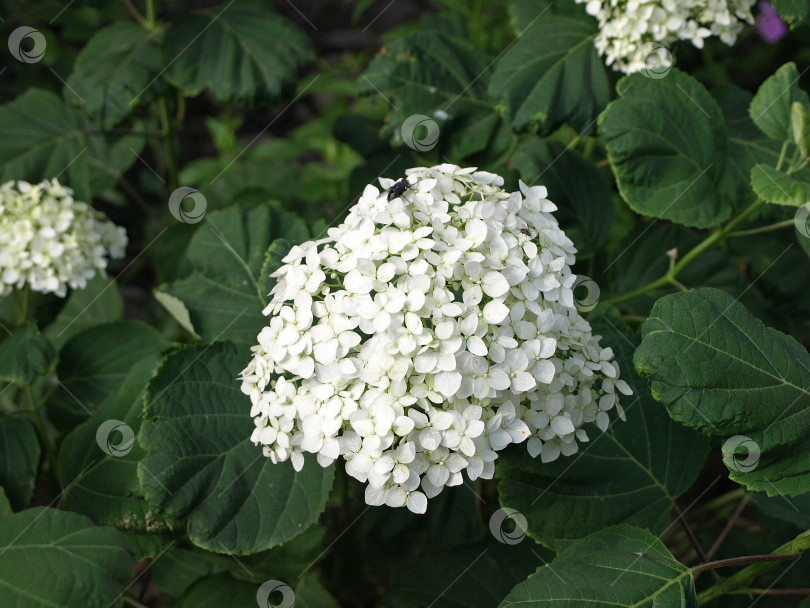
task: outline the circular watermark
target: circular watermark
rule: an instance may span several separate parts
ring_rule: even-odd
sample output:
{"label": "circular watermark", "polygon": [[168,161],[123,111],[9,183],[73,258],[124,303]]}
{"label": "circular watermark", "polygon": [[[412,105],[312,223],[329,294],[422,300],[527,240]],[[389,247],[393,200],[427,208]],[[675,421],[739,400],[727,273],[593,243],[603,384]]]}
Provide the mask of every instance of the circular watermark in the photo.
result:
{"label": "circular watermark", "polygon": [[[207,202],[205,196],[197,190],[193,188],[184,186],[176,188],[170,195],[168,203],[169,209],[174,218],[183,223],[190,224],[194,224],[200,222],[203,218],[207,209]],[[194,205],[190,211],[184,210],[181,205],[185,199],[189,199],[193,201]]]}
{"label": "circular watermark", "polygon": [[[11,32],[8,39],[8,47],[11,54],[14,58],[23,63],[30,64],[39,62],[43,57],[45,53],[47,44],[44,35],[38,30],[29,26],[20,26]],[[24,49],[23,46],[30,47]]]}
{"label": "circular watermark", "polygon": [[583,287],[587,290],[585,294],[582,298],[575,298],[575,306],[578,311],[583,312],[588,312],[594,309],[598,304],[600,296],[600,289],[597,283],[588,277],[583,275],[578,275],[576,280],[572,286],[572,292],[579,287]]}
{"label": "circular watermark", "polygon": [[[521,513],[514,509],[510,508],[501,508],[494,512],[489,521],[489,528],[492,535],[500,542],[509,545],[515,545],[521,542],[525,538],[528,525],[526,517]],[[513,529],[507,530],[504,525],[507,521],[511,521],[515,524]]]}
{"label": "circular watermark", "polygon": [[636,64],[643,64],[643,67],[639,70],[644,76],[654,79],[660,79],[666,76],[670,71],[673,64],[672,55],[669,49],[665,46],[656,42],[648,42],[641,45],[636,52],[634,58]]}
{"label": "circular watermark", "polygon": [[415,114],[408,117],[403,123],[401,129],[401,136],[406,145],[412,149],[418,151],[423,152],[432,150],[438,143],[440,129],[436,121],[427,116],[419,114]]}
{"label": "circular watermark", "polygon": [[729,469],[740,472],[749,472],[755,469],[759,462],[760,458],[760,449],[757,443],[747,436],[741,435],[735,435],[724,442],[722,448],[722,453],[724,461]]}
{"label": "circular watermark", "polygon": [[[98,445],[102,451],[111,456],[120,457],[127,455],[131,450],[134,444],[134,433],[132,429],[129,425],[122,421],[114,419],[110,419],[102,423],[98,428],[96,434],[96,440]],[[121,438],[117,443],[111,442],[111,437],[115,431],[120,432]]]}
{"label": "circular watermark", "polygon": [[[277,580],[267,580],[259,588],[256,595],[257,604],[261,608],[291,608],[295,602],[295,592],[286,584]],[[271,603],[271,599],[274,601],[280,599],[280,603]]]}
{"label": "circular watermark", "polygon": [[810,203],[806,203],[798,208],[794,216],[794,221],[795,227],[798,233],[805,238],[810,238],[810,223],[808,223],[808,219],[810,219]]}

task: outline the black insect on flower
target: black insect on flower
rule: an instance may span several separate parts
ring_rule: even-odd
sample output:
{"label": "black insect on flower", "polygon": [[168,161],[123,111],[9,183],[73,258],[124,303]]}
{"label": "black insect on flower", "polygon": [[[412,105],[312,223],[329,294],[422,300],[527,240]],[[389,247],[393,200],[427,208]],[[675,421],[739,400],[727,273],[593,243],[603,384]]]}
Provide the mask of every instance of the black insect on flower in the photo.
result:
{"label": "black insect on flower", "polygon": [[395,183],[388,191],[387,200],[390,201],[396,198],[401,197],[404,192],[411,187],[411,186],[407,178],[403,178],[402,180]]}
{"label": "black insect on flower", "polygon": [[524,227],[519,229],[519,232],[523,234],[529,238],[533,238],[533,234],[532,233],[528,228],[529,227]]}

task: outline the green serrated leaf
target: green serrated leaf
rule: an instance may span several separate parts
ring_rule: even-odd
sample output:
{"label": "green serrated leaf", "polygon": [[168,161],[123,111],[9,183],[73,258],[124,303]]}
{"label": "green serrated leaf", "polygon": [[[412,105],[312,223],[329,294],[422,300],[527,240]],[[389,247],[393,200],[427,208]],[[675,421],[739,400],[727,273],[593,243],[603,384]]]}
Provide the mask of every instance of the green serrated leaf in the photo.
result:
{"label": "green serrated leaf", "polygon": [[794,24],[805,21],[810,13],[810,0],[771,0],[770,4],[777,12],[782,19],[789,23]]}
{"label": "green serrated leaf", "polygon": [[335,467],[322,468],[309,457],[301,472],[295,472],[290,463],[273,464],[249,439],[254,426],[250,416],[250,400],[239,390],[238,375],[245,363],[232,343],[218,343],[210,345],[195,345],[169,356],[147,390],[145,416],[138,438],[148,455],[139,465],[139,475],[148,498],[168,516],[188,519],[188,536],[198,546],[220,553],[249,554],[268,549],[302,533],[323,510],[332,482]]}
{"label": "green serrated leaf", "polygon": [[807,93],[798,88],[799,74],[796,63],[790,62],[781,67],[760,86],[749,107],[749,114],[754,122],[768,137],[782,141],[792,141],[791,108],[793,102],[799,102],[805,110],[805,114],[810,113],[810,100]]}
{"label": "green serrated leaf", "polygon": [[86,329],[103,323],[116,321],[121,319],[123,315],[123,301],[117,284],[114,279],[98,275],[89,281],[84,289],[72,290],[64,306],[56,317],[45,329],[43,333],[57,349],[61,348],[68,339]]}
{"label": "green serrated leaf", "polygon": [[576,245],[580,255],[592,254],[609,236],[613,222],[614,212],[613,194],[609,183],[593,165],[569,150],[558,141],[532,139],[517,149],[511,161],[525,182],[531,184],[541,184],[547,187],[549,198],[559,207],[558,219]]}
{"label": "green serrated leaf", "polygon": [[674,68],[664,78],[654,79],[636,74],[623,78],[618,86],[620,97],[611,103],[600,118],[600,128],[620,192],[630,207],[638,213],[698,228],[714,226],[728,218],[731,213],[730,194],[723,180],[728,145],[726,127],[718,105],[699,81]]}
{"label": "green serrated leaf", "polygon": [[134,562],[131,546],[125,536],[114,528],[97,526],[87,518],[78,514],[41,507],[37,507],[0,518],[0,596],[0,605],[33,608],[53,608],[57,606],[81,606],[85,608],[109,608],[114,605],[120,605],[123,591],[133,574]]}
{"label": "green serrated leaf", "polygon": [[709,442],[706,438],[675,423],[652,399],[642,380],[633,371],[631,359],[638,340],[628,333],[617,311],[611,309],[608,314],[601,314],[590,320],[595,333],[603,336],[599,345],[613,349],[623,377],[634,390],[633,397],[623,397],[628,422],[615,420],[604,434],[592,424],[587,430],[591,440],[572,458],[543,463],[530,457],[524,448],[506,451],[497,461],[501,505],[518,510],[528,519],[527,531],[533,538],[559,552],[573,541],[610,525],[625,523],[646,527],[654,532],[661,532],[669,522],[675,499],[693,484],[708,455]]}
{"label": "green serrated leaf", "polygon": [[765,326],[732,297],[718,289],[701,289],[664,296],[657,302],[642,329],[643,339],[633,358],[637,371],[650,379],[653,396],[666,405],[673,419],[707,434],[726,438],[723,453],[731,478],[751,489],[764,491],[770,496],[778,494],[796,495],[810,491],[810,373],[810,355],[793,338]]}
{"label": "green serrated leaf", "polygon": [[697,608],[693,579],[690,570],[675,560],[661,541],[646,530],[623,525],[599,531],[573,544],[553,560],[547,567],[541,568],[524,582],[517,585],[500,605],[500,608],[519,606],[523,608],[540,608],[546,606],[577,606],[586,605],[593,608],[607,608],[651,606],[665,606],[669,608]]}
{"label": "green serrated leaf", "polygon": [[179,15],[165,33],[162,48],[163,65],[167,66],[165,77],[173,84],[192,97],[208,89],[217,100],[224,102],[233,100],[250,101],[276,99],[291,89],[299,69],[313,58],[311,42],[295,25],[269,10],[263,4],[229,3],[211,7],[199,12],[186,12]]}
{"label": "green serrated leaf", "polygon": [[167,292],[160,291],[156,289],[152,291],[155,298],[172,316],[182,327],[198,340],[200,337],[195,331],[190,318],[190,314],[183,301]]}
{"label": "green serrated leaf", "polygon": [[58,424],[72,426],[91,417],[103,402],[118,391],[133,365],[148,356],[159,353],[171,345],[153,328],[143,323],[134,321],[121,321],[96,325],[75,335],[66,342],[60,351],[60,361],[56,370],[60,384],[46,404],[52,421]]}
{"label": "green serrated leaf", "polygon": [[96,32],[83,48],[76,59],[73,71],[67,82],[71,94],[79,97],[89,115],[100,122],[105,129],[110,129],[132,113],[137,105],[135,101],[160,70],[159,44],[162,32],[128,22],[117,22]]}
{"label": "green serrated leaf", "polygon": [[597,32],[596,23],[563,16],[543,16],[527,25],[519,38],[496,63],[489,87],[489,94],[496,98],[505,97],[513,128],[520,131],[538,124],[541,135],[550,133],[567,122],[580,133],[589,134],[595,133],[596,118],[610,101],[611,91],[606,69],[593,44]]}
{"label": "green serrated leaf", "polygon": [[61,485],[65,488],[63,499],[65,508],[87,515],[99,524],[112,525],[124,530],[160,533],[175,529],[183,529],[183,524],[164,519],[144,497],[137,475],[137,464],[146,454],[134,439],[140,428],[144,395],[148,381],[154,374],[162,357],[155,352],[133,364],[117,390],[101,403],[91,418],[75,428],[63,441],[59,456]]}
{"label": "green serrated leaf", "polygon": [[34,322],[27,322],[21,326],[15,329],[11,336],[0,343],[0,380],[23,385],[30,385],[37,378],[47,374],[55,362],[56,358],[55,352],[49,341],[40,334]]}
{"label": "green serrated leaf", "polygon": [[752,168],[750,177],[751,185],[758,196],[769,203],[797,207],[810,203],[810,182],[800,180],[793,176],[777,170],[770,166],[761,164],[757,164]]}
{"label": "green serrated leaf", "polygon": [[59,176],[59,180],[73,189],[77,200],[89,202],[93,193],[108,189],[137,159],[131,148],[138,152],[144,144],[144,138],[139,136],[117,138],[113,143],[77,110],[71,107],[54,93],[40,89],[31,88],[15,100],[0,107],[0,181],[23,179],[36,183],[43,179]]}
{"label": "green serrated leaf", "polygon": [[[194,270],[190,276],[158,287],[157,292],[179,300],[185,308],[167,307],[181,324],[187,323],[204,340],[212,342],[220,339],[252,344],[266,321],[261,312],[265,305],[259,294],[264,292],[259,283],[268,249],[278,236],[307,238],[309,234],[304,221],[299,217],[283,210],[277,204],[252,208],[236,206],[208,213],[203,224],[193,237],[186,254]],[[172,304],[174,300],[166,299],[167,303]]]}
{"label": "green serrated leaf", "polygon": [[32,424],[24,419],[12,417],[3,417],[0,421],[0,485],[5,489],[8,499],[15,511],[26,508],[31,500],[40,460],[40,447],[36,432]]}

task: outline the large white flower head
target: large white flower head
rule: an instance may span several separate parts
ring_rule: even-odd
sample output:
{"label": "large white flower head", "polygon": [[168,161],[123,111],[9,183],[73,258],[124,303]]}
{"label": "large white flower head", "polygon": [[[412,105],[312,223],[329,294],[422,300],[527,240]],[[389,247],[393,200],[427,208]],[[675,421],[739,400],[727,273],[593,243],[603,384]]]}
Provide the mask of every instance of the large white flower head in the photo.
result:
{"label": "large white flower head", "polygon": [[726,44],[733,45],[744,23],[753,23],[752,7],[756,0],[576,0],[577,4],[586,3],[586,11],[599,20],[599,32],[594,41],[600,54],[605,56],[606,63],[625,73],[631,73],[651,68],[665,68],[671,65],[671,54],[662,51],[660,45],[668,46],[678,40],[689,40],[696,48],[702,48],[705,39],[711,36],[718,36]]}
{"label": "large white flower head", "polygon": [[[471,479],[492,477],[497,453],[511,443],[526,442],[529,453],[545,462],[574,453],[588,437],[583,425],[591,421],[605,431],[614,405],[623,417],[615,391],[630,394],[609,348],[603,348],[575,307],[573,295],[575,248],[557,224],[545,187],[521,185],[521,192],[505,192],[501,176],[447,164],[406,171],[411,188],[389,202],[385,192],[369,184],[343,224],[328,231],[328,238],[293,247],[273,276],[277,279],[266,313],[270,318],[253,349],[254,357],[242,374],[242,391],[250,396],[256,426],[251,438],[275,462],[291,459],[297,471],[304,465],[303,452],[315,453],[322,467],[343,456],[348,474],[367,484],[366,503],[406,507],[424,513],[427,501],[445,486],[461,485],[463,471]],[[383,189],[396,183],[381,177]]]}
{"label": "large white flower head", "polygon": [[27,284],[32,290],[44,293],[54,293],[61,297],[66,295],[68,286],[72,288],[84,288],[87,281],[95,276],[97,272],[104,274],[109,258],[122,258],[128,241],[125,230],[115,225],[85,203],[73,200],[72,190],[63,186],[55,179],[34,184],[23,181],[10,181],[0,185],[0,296],[7,296],[14,287],[21,288]]}

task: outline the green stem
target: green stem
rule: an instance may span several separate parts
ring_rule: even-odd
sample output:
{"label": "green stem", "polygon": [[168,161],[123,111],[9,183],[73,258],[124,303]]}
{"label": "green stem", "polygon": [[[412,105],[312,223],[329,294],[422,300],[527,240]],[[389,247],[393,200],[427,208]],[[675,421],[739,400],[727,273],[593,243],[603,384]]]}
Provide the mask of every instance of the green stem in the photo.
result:
{"label": "green stem", "polygon": [[780,171],[785,158],[789,143],[788,141],[784,141],[782,146],[778,160],[775,168],[777,172]]}
{"label": "green stem", "polygon": [[757,228],[729,233],[727,236],[732,237],[744,236],[763,233],[787,227],[794,226],[795,220],[793,219],[783,221]]}
{"label": "green stem", "polygon": [[43,421],[40,411],[40,404],[37,404],[36,400],[33,394],[33,390],[30,385],[26,385],[25,390],[31,410],[33,421],[38,433],[47,457],[51,474],[55,480],[58,480],[58,475],[55,451],[54,445],[48,433]]}
{"label": "green stem", "polygon": [[605,301],[605,305],[612,305],[631,300],[668,284],[680,285],[673,280],[697,257],[727,235],[739,224],[765,202],[761,199],[757,199],[724,227],[718,229],[687,253],[682,259],[669,269],[667,273],[655,280],[631,292],[617,296]]}
{"label": "green stem", "polygon": [[731,576],[717,581],[714,585],[699,593],[697,597],[699,605],[704,605],[721,596],[746,587],[758,576],[773,567],[775,561],[780,561],[800,556],[802,552],[810,549],[810,530],[806,530],[790,541],[777,548],[770,556],[752,556],[702,564],[690,570],[694,573],[709,568],[736,565],[744,563],[752,563],[750,565]]}
{"label": "green stem", "polygon": [[162,130],[164,134],[164,155],[168,181],[169,189],[173,191],[177,186],[177,163],[173,124],[169,117],[168,104],[166,98],[161,98],[159,104],[159,108]]}
{"label": "green stem", "polygon": [[157,27],[155,8],[154,4],[154,0],[146,0],[146,17],[145,15],[146,26],[150,29],[156,29]]}

